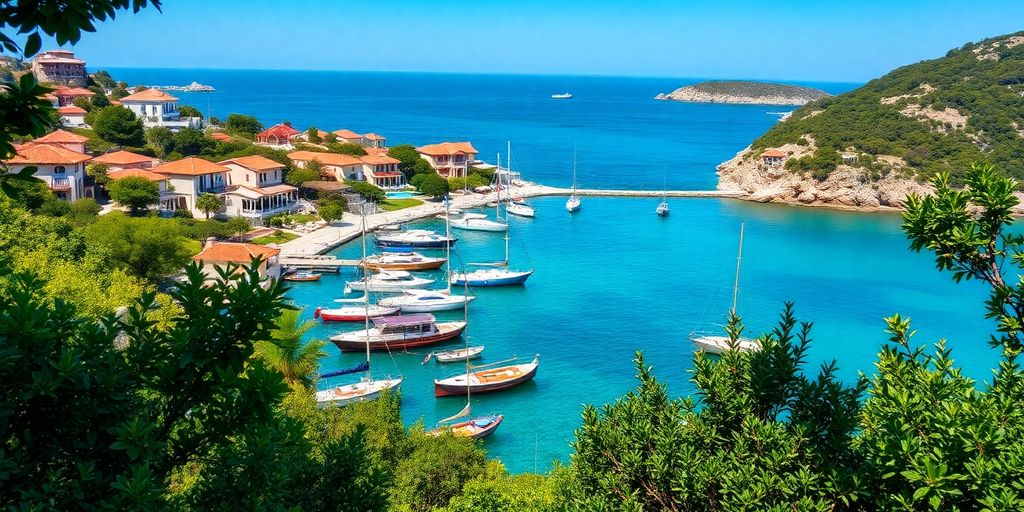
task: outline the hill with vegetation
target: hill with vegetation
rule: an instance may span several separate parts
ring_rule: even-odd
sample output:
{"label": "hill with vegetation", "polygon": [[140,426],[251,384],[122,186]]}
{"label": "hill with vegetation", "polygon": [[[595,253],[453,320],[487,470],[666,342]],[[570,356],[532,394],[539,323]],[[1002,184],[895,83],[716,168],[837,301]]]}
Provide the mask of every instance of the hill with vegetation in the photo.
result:
{"label": "hill with vegetation", "polygon": [[[851,206],[902,206],[903,192],[920,189],[919,185],[940,171],[949,171],[956,183],[972,162],[990,162],[1014,178],[1024,178],[1024,31],[964,45],[947,53],[944,57],[901,67],[850,92],[809,103],[766,132],[732,160],[720,165],[720,188],[742,188],[763,199],[798,199],[801,203],[834,202]],[[782,171],[759,168],[762,153],[773,148],[787,154]],[[872,199],[871,189],[880,192]]]}
{"label": "hill with vegetation", "polygon": [[708,81],[679,88],[668,94],[659,94],[655,99],[691,102],[720,103],[761,104],[770,105],[802,105],[815,100],[830,96],[826,92],[813,88],[784,84],[749,81]]}

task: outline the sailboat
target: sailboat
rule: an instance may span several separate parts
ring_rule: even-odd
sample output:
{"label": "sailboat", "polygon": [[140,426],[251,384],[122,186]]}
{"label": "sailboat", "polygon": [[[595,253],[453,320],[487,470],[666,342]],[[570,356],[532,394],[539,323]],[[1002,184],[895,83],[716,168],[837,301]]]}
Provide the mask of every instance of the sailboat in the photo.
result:
{"label": "sailboat", "polygon": [[[358,401],[372,400],[378,397],[382,391],[399,388],[403,380],[401,376],[397,378],[373,379],[371,371],[371,359],[369,337],[369,331],[370,305],[367,299],[364,303],[364,324],[367,332],[366,347],[366,361],[353,368],[333,372],[320,376],[324,378],[339,376],[362,371],[366,372],[361,380],[355,383],[339,386],[316,392],[315,397],[318,407],[326,407],[332,405],[343,405]],[[363,257],[366,257],[366,245],[365,212],[362,218]]]}
{"label": "sailboat", "polygon": [[[522,198],[515,198],[511,197],[511,188],[506,195],[505,210],[507,215],[513,215],[530,218],[535,217],[535,209]],[[510,180],[512,175],[511,158],[511,148],[509,142],[506,165]],[[497,173],[500,180],[500,174],[501,170],[499,165],[497,169]]]}
{"label": "sailboat", "polygon": [[[720,354],[731,348],[745,352],[758,351],[761,347],[759,341],[746,338],[738,338],[734,344],[728,336],[692,332],[690,336],[691,341],[700,349],[713,354]],[[744,225],[741,224],[738,253],[730,313],[735,314],[737,309],[738,290],[743,246]]]}
{"label": "sailboat", "polygon": [[368,304],[368,294],[364,293],[361,297],[342,299],[336,299],[333,301],[343,305],[331,308],[317,307],[314,313],[314,318],[319,318],[326,322],[348,322],[363,321],[370,318],[395,314],[399,312],[400,308],[376,304]]}
{"label": "sailboat", "polygon": [[661,201],[656,209],[656,214],[660,216],[668,216],[670,211],[669,206],[666,199],[666,194],[663,186],[663,192]]}
{"label": "sailboat", "polygon": [[480,263],[474,265],[483,266],[489,266],[494,268],[477,269],[471,272],[453,272],[449,274],[449,282],[454,285],[461,286],[465,285],[479,287],[486,287],[524,284],[529,277],[533,274],[534,270],[518,271],[509,269],[509,235],[507,231],[504,238],[505,244],[505,257],[503,261],[494,263]]}
{"label": "sailboat", "polygon": [[467,371],[444,379],[434,380],[435,397],[453,396],[471,392],[481,393],[499,391],[513,387],[531,380],[535,377],[539,364],[539,354],[528,360],[522,360],[514,357],[510,359],[476,367],[467,367]]}
{"label": "sailboat", "polygon": [[581,201],[577,194],[576,167],[576,153],[574,149],[573,174],[572,186],[570,195],[565,204],[566,210],[571,213],[577,211],[581,206]]}
{"label": "sailboat", "polygon": [[507,219],[502,219],[501,212],[500,168],[500,153],[498,153],[497,171],[496,175],[499,179],[497,203],[495,205],[495,220],[489,219],[486,214],[476,213],[464,213],[458,218],[450,220],[450,227],[465,230],[496,232],[508,231],[508,223]]}
{"label": "sailboat", "polygon": [[364,280],[347,283],[346,290],[359,290],[376,292],[402,290],[416,288],[423,288],[435,282],[434,280],[415,276],[406,271],[396,270],[383,270],[366,279],[365,275],[370,271],[364,269]]}

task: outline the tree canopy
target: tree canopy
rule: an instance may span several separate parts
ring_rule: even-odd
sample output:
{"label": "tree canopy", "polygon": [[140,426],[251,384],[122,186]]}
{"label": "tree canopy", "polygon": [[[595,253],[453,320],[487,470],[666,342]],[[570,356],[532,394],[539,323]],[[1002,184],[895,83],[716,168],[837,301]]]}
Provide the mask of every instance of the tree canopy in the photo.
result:
{"label": "tree canopy", "polygon": [[108,106],[95,111],[90,123],[96,134],[104,140],[119,145],[136,147],[143,145],[145,141],[143,123],[129,109],[118,106]]}
{"label": "tree canopy", "polygon": [[109,183],[108,190],[110,197],[119,204],[128,208],[133,214],[137,214],[149,207],[156,204],[159,200],[160,193],[158,184],[146,178],[134,176],[128,176]]}
{"label": "tree canopy", "polygon": [[223,125],[224,131],[230,133],[244,136],[252,139],[258,133],[263,130],[263,125],[259,120],[252,116],[235,113],[232,113],[227,116]]}

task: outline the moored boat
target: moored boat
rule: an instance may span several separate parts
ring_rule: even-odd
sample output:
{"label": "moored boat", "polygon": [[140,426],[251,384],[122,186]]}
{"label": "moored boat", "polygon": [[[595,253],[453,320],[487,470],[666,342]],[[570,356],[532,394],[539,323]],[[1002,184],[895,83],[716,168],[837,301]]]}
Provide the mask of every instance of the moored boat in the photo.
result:
{"label": "moored boat", "polygon": [[506,205],[506,213],[523,217],[532,218],[535,216],[535,211],[533,207],[521,200],[509,200]]}
{"label": "moored boat", "polygon": [[326,322],[346,322],[363,321],[369,318],[391,315],[399,313],[400,309],[396,307],[371,304],[366,304],[368,299],[365,293],[362,297],[349,299],[334,299],[336,303],[347,304],[342,306],[330,308],[317,307],[314,313],[314,318],[319,318]]}
{"label": "moored boat", "polygon": [[456,286],[489,287],[520,285],[525,283],[535,270],[517,271],[506,268],[489,268],[475,270],[471,272],[453,272],[449,277],[451,284]]}
{"label": "moored boat", "polygon": [[383,291],[394,291],[415,288],[423,288],[433,283],[435,280],[414,276],[408,272],[399,270],[382,270],[380,272],[360,281],[347,282],[346,289],[376,292]]}
{"label": "moored boat", "polygon": [[551,99],[559,99],[563,100],[572,99],[573,95],[568,92],[564,92],[566,93],[551,94]]}
{"label": "moored boat", "polygon": [[319,281],[321,278],[321,274],[310,272],[299,271],[287,274],[282,278],[286,281],[297,282],[308,282]]}
{"label": "moored boat", "polygon": [[431,270],[439,268],[445,263],[446,258],[438,257],[430,257],[414,252],[406,252],[396,253],[378,254],[369,256],[363,260],[363,267],[374,270]]}
{"label": "moored boat", "polygon": [[[761,346],[758,340],[740,337],[734,342],[727,336],[709,334],[696,332],[692,332],[689,339],[701,350],[715,354],[720,354],[730,349],[734,349],[746,352],[761,351]],[[738,290],[742,256],[744,226],[741,222],[737,260],[730,313],[735,314],[737,310]]]}
{"label": "moored boat", "polygon": [[467,347],[454,350],[438,352],[431,352],[423,361],[424,364],[433,358],[437,358],[438,362],[446,363],[470,360],[479,357],[486,347],[483,346],[467,346]]}
{"label": "moored boat", "polygon": [[531,380],[535,377],[539,364],[539,355],[535,355],[532,360],[525,362],[514,362],[514,359],[476,367],[465,372],[443,379],[434,380],[435,397],[464,395],[468,392],[475,393],[495,392],[513,387]]}
{"label": "moored boat", "polygon": [[433,315],[425,313],[379,317],[373,319],[374,327],[363,330],[338,334],[330,338],[343,352],[364,350],[367,346],[369,350],[399,350],[431,345],[457,338],[463,333],[466,327],[466,322],[455,321],[438,323]]}
{"label": "moored boat", "polygon": [[443,248],[458,241],[458,238],[445,236],[429,230],[409,230],[400,232],[379,234],[376,237],[377,246],[386,247],[417,248]]}
{"label": "moored boat", "polygon": [[378,305],[397,308],[406,313],[421,313],[453,310],[462,308],[471,301],[475,300],[474,296],[452,294],[447,290],[431,290],[409,289],[403,291],[402,295],[381,299]]}
{"label": "moored boat", "polygon": [[318,406],[323,407],[330,405],[345,405],[349,403],[376,399],[383,391],[399,388],[404,379],[400,378],[374,379],[365,377],[358,382],[339,386],[317,391],[315,395]]}
{"label": "moored boat", "polygon": [[570,195],[565,204],[566,210],[571,213],[577,211],[581,206],[581,201],[577,194],[576,167],[576,154],[574,149],[573,174],[572,186]]}
{"label": "moored boat", "polygon": [[464,213],[461,217],[451,220],[450,223],[452,228],[475,231],[500,232],[508,230],[508,226],[507,222],[502,220],[490,220],[485,214],[471,213]]}
{"label": "moored boat", "polygon": [[668,203],[663,200],[656,208],[656,214],[660,216],[668,216],[670,212]]}
{"label": "moored boat", "polygon": [[429,435],[436,436],[449,432],[458,437],[467,437],[473,439],[482,439],[489,436],[495,432],[505,417],[501,414],[494,414],[477,417],[457,423],[447,424],[441,424],[436,428],[428,433]]}

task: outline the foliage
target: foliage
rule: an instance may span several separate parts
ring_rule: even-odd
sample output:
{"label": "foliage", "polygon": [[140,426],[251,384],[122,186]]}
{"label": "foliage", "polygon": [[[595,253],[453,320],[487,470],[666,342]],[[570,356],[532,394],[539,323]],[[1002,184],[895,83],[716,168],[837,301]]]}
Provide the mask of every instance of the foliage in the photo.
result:
{"label": "foliage", "polygon": [[111,105],[110,101],[104,93],[101,92],[94,95],[90,100],[90,104],[92,107],[101,108],[106,107]]}
{"label": "foliage", "polygon": [[436,172],[427,160],[420,158],[420,160],[415,163],[412,168],[413,172],[413,176],[420,174],[436,174]]}
{"label": "foliage", "polygon": [[141,146],[145,141],[142,121],[135,116],[129,109],[118,106],[109,106],[94,111],[94,115],[89,123],[96,134],[102,139],[110,143],[127,146]]}
{"label": "foliage", "polygon": [[424,174],[422,178],[418,179],[415,186],[422,194],[436,198],[445,197],[449,191],[449,182],[435,173],[430,174]]}
{"label": "foliage", "polygon": [[252,228],[251,222],[247,218],[239,216],[228,218],[225,224],[226,229],[232,234],[236,236],[239,240],[243,239],[245,234],[249,232]]}
{"label": "foliage", "polygon": [[263,130],[263,125],[259,120],[252,116],[234,113],[230,113],[223,124],[224,131],[231,134],[243,136],[249,138],[253,138],[258,133]]}
{"label": "foliage", "polygon": [[209,219],[211,215],[220,211],[223,206],[222,202],[215,194],[207,193],[202,193],[196,200],[195,208],[205,213],[205,219]]}
{"label": "foliage", "polygon": [[102,209],[95,199],[91,198],[82,198],[70,202],[69,205],[70,214],[75,217],[94,217],[98,216]]}
{"label": "foliage", "polygon": [[301,186],[301,184],[310,181],[319,181],[321,177],[322,166],[319,161],[314,159],[306,163],[304,167],[292,169],[286,176],[286,182],[295,186]]}
{"label": "foliage", "polygon": [[393,199],[389,199],[381,205],[381,209],[385,211],[394,211],[417,206],[422,205],[423,201],[413,198],[397,198]]}
{"label": "foliage", "polygon": [[73,99],[72,103],[73,105],[83,109],[87,112],[91,111],[94,107],[93,103],[91,102],[89,98],[81,97]]}
{"label": "foliage", "polygon": [[109,97],[110,100],[119,100],[125,97],[130,95],[130,92],[125,87],[119,86],[111,90]]}
{"label": "foliage", "polygon": [[306,341],[302,338],[317,324],[311,320],[302,321],[300,309],[289,309],[283,311],[276,320],[269,339],[255,343],[255,354],[270,367],[281,373],[288,384],[301,389],[311,389],[316,379],[320,359],[326,356],[324,340],[315,339]]}
{"label": "foliage", "polygon": [[116,87],[116,83],[108,71],[104,70],[100,70],[91,74],[90,78],[97,84],[104,89],[112,89]]}
{"label": "foliage", "polygon": [[349,180],[345,183],[350,186],[353,191],[369,202],[378,203],[383,202],[386,198],[386,194],[384,190],[367,182],[354,180]]}
{"label": "foliage", "polygon": [[403,509],[418,512],[426,512],[447,504],[452,498],[460,493],[465,482],[480,475],[486,462],[485,452],[467,441],[448,432],[435,438],[415,429],[410,433],[409,440],[412,447],[408,456],[401,459],[396,470],[395,485],[392,492],[393,499],[409,505]]}
{"label": "foliage", "polygon": [[413,176],[417,162],[422,162],[427,163],[420,155],[414,146],[407,144],[393,146],[388,149],[387,155],[400,161],[398,166],[400,171],[404,174],[407,180]]}
{"label": "foliage", "polygon": [[[291,233],[278,230],[273,233],[273,234],[261,236],[253,239],[249,242],[264,245],[269,244],[281,244],[298,238],[298,235]],[[278,222],[281,218],[277,218]],[[273,225],[269,221],[268,224]],[[278,227],[280,227],[280,223]]]}
{"label": "foliage", "polygon": [[306,140],[312,143],[320,143],[322,139],[319,134],[319,130],[315,127],[311,126],[306,131]]}
{"label": "foliage", "polygon": [[102,162],[89,162],[86,166],[85,170],[87,175],[93,178],[94,182],[98,185],[105,187],[112,181],[108,175],[109,165]]}
{"label": "foliage", "polygon": [[145,131],[145,138],[148,145],[159,157],[164,158],[174,149],[175,141],[175,135],[169,128],[162,126],[155,126]]}
{"label": "foliage", "polygon": [[331,143],[326,143],[325,146],[329,152],[343,154],[353,156],[366,156],[367,154],[366,150],[358,144],[352,143],[342,143],[335,142]]}
{"label": "foliage", "polygon": [[33,212],[37,211],[46,203],[52,200],[56,200],[56,196],[43,181],[36,179],[29,180],[11,180],[3,183],[4,196],[8,197],[17,204]]}
{"label": "foliage", "polygon": [[173,143],[174,151],[186,156],[191,156],[198,155],[207,151],[216,145],[216,141],[208,137],[202,130],[194,128],[183,128],[173,135]]}
{"label": "foliage", "polygon": [[186,244],[186,240],[175,222],[154,217],[131,218],[119,212],[113,212],[99,218],[85,229],[86,239],[90,247],[101,248],[106,251],[113,265],[137,277],[155,282],[178,271],[188,262],[191,255]]}
{"label": "foliage", "polygon": [[452,498],[448,505],[438,510],[445,512],[510,511],[525,512],[545,512],[558,510],[562,502],[559,489],[566,486],[560,475],[564,470],[556,469],[551,476],[547,476],[527,473],[509,476],[501,462],[491,460],[486,464],[484,473],[466,482],[460,494]]}
{"label": "foliage", "polygon": [[107,187],[111,199],[123,206],[129,208],[132,214],[136,215],[159,201],[159,187],[157,183],[142,177],[128,176],[112,182]]}
{"label": "foliage", "polygon": [[485,186],[490,184],[490,180],[482,175],[475,173],[470,173],[467,177],[463,178],[459,177],[453,178],[449,178],[448,181],[450,190],[473,189],[480,186]]}
{"label": "foliage", "polygon": [[204,117],[200,111],[196,108],[191,106],[186,105],[182,105],[178,107],[179,116],[184,117],[191,117],[196,118],[203,119]]}
{"label": "foliage", "polygon": [[321,219],[329,223],[342,219],[345,210],[343,204],[337,201],[322,199],[318,199],[316,202],[317,212]]}

